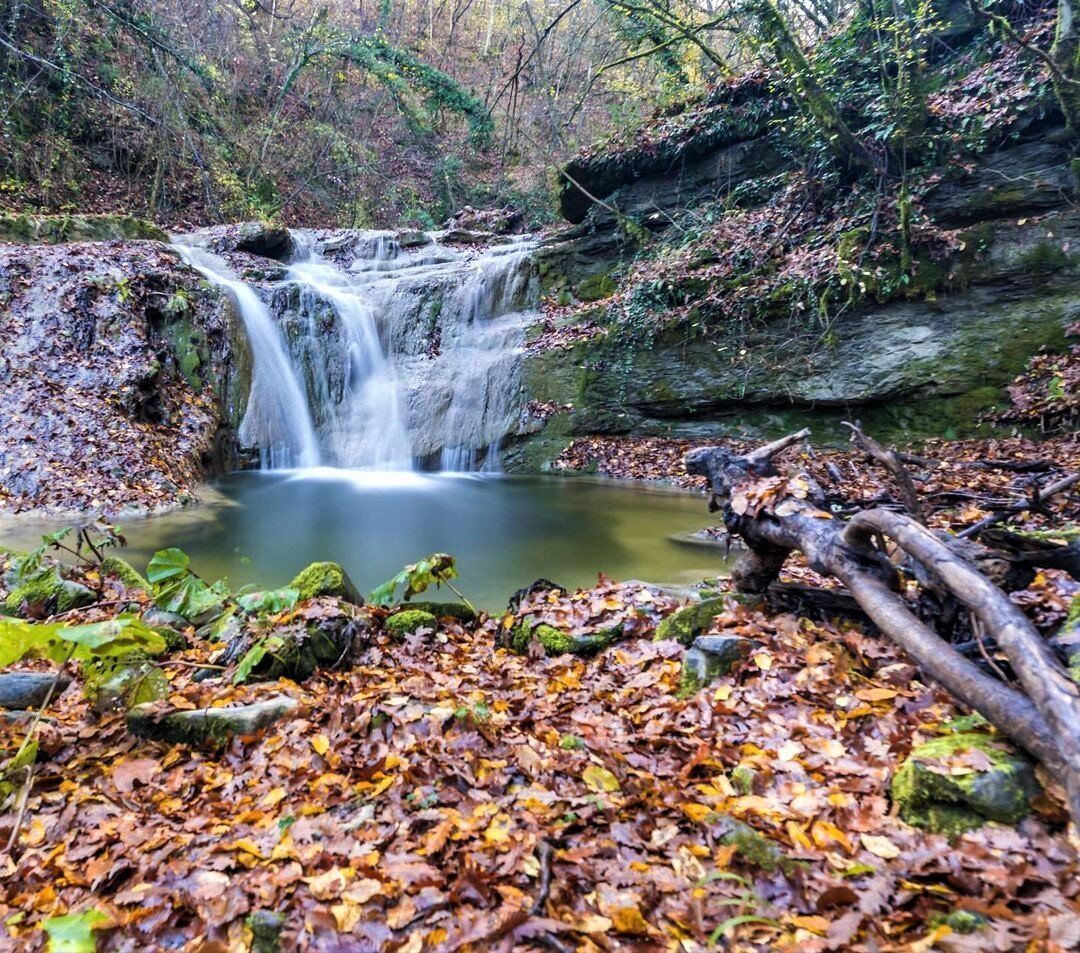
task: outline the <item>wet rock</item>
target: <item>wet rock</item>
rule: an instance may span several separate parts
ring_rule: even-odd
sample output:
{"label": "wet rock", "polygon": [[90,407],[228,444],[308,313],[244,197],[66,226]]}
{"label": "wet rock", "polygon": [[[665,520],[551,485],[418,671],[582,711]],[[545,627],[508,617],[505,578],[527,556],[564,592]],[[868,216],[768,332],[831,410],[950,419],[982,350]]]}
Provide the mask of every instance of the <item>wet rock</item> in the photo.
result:
{"label": "wet rock", "polygon": [[747,658],[757,643],[752,640],[737,636],[706,635],[697,637],[684,655],[681,688],[684,693],[692,693],[710,684],[716,679],[730,674],[734,668]]}
{"label": "wet rock", "polygon": [[899,808],[900,817],[909,824],[935,832],[954,836],[990,821],[1014,824],[1028,813],[1030,799],[1039,789],[1032,762],[1011,746],[990,735],[968,732],[933,739],[913,749],[892,780],[891,793]]}
{"label": "wet rock", "polygon": [[186,618],[176,613],[167,611],[157,607],[152,607],[144,612],[142,618],[147,625],[155,628],[160,627],[167,627],[177,630],[186,629],[190,624]]}
{"label": "wet rock", "polygon": [[329,561],[312,563],[302,571],[290,582],[289,587],[298,590],[301,601],[320,596],[332,596],[357,605],[364,605],[364,599],[341,566]]}
{"label": "wet rock", "polygon": [[412,230],[397,232],[395,238],[402,249],[409,249],[421,247],[432,244],[432,240],[430,236],[422,231]]}
{"label": "wet rock", "polygon": [[448,231],[462,230],[476,232],[484,232],[498,234],[505,234],[519,230],[523,223],[523,214],[509,205],[498,209],[477,209],[467,205],[455,212],[444,224],[443,228]]}
{"label": "wet rock", "polygon": [[291,234],[283,227],[261,222],[246,222],[244,223],[209,227],[185,236],[185,240],[198,247],[220,254],[232,252],[243,252],[261,257],[284,262],[293,257],[294,245]]}
{"label": "wet rock", "polygon": [[690,645],[696,637],[711,625],[714,618],[725,611],[725,598],[713,598],[689,605],[662,620],[656,630],[655,640],[673,639],[685,645]]}
{"label": "wet rock", "polygon": [[529,585],[518,590],[510,597],[508,604],[508,611],[517,612],[522,602],[527,598],[539,592],[555,592],[559,594],[564,594],[568,591],[564,587],[545,578],[539,578]]}
{"label": "wet rock", "polygon": [[388,617],[384,624],[386,631],[392,636],[399,639],[420,629],[427,629],[434,630],[438,628],[438,620],[436,615],[418,608],[407,608]]}
{"label": "wet rock", "polygon": [[42,707],[55,681],[56,687],[52,694],[53,700],[69,686],[72,680],[64,674],[57,681],[54,673],[24,672],[0,673],[0,708],[9,710],[34,709]]}
{"label": "wet rock", "polygon": [[253,704],[228,707],[178,711],[163,710],[156,704],[137,705],[128,712],[126,719],[128,729],[136,736],[170,743],[205,744],[222,744],[234,735],[251,734],[293,714],[298,707],[298,702],[287,696],[276,696]]}

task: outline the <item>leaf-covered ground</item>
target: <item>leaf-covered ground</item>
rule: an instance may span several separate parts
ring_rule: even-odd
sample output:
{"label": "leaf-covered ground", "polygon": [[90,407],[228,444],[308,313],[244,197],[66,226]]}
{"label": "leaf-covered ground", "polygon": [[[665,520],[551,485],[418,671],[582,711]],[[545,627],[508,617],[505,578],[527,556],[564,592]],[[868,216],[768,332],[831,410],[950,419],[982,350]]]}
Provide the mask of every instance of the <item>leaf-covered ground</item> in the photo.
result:
{"label": "leaf-covered ground", "polygon": [[[577,594],[535,593],[521,607],[573,631],[592,631],[631,616],[639,635],[589,659],[513,654],[499,643],[505,619],[390,640],[377,625],[381,612],[321,599],[300,607],[306,618],[356,617],[367,634],[338,668],[297,684],[286,680],[235,687],[227,676],[195,683],[192,671],[209,656],[204,642],[166,660],[169,707],[184,709],[289,694],[301,704],[297,716],[215,750],[135,740],[118,713],[95,714],[73,685],[50,711],[32,794],[15,850],[0,862],[0,913],[9,949],[41,950],[45,919],[94,907],[109,918],[98,934],[102,950],[247,950],[250,914],[262,910],[282,914],[284,950],[707,950],[715,930],[726,925],[726,948],[741,950],[1068,950],[1080,942],[1080,879],[1059,803],[1044,794],[1017,828],[988,825],[951,843],[898,821],[888,798],[889,778],[914,743],[940,735],[962,713],[889,645],[854,628],[764,614],[731,601],[712,631],[751,636],[761,644],[743,666],[695,696],[679,697],[681,645],[651,640],[655,622],[676,604],[662,593],[603,581]],[[5,724],[4,748],[15,746],[26,726]],[[14,813],[0,817],[0,838],[9,837]]]}

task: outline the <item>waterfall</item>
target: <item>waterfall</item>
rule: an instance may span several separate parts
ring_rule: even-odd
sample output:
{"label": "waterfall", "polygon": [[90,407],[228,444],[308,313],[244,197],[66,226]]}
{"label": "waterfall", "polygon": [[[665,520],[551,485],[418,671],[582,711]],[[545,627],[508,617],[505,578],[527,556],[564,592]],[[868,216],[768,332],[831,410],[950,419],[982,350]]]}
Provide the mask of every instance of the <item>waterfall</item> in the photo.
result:
{"label": "waterfall", "polygon": [[252,381],[245,414],[237,434],[242,444],[259,448],[262,466],[269,469],[316,467],[320,461],[319,447],[305,393],[299,382],[280,334],[269,309],[249,285],[235,277],[223,259],[179,240],[174,245],[184,261],[213,283],[225,289],[232,297],[247,334],[252,358]]}
{"label": "waterfall", "polygon": [[[530,242],[518,238],[479,252],[441,245],[438,233],[411,233],[405,249],[395,233],[363,231],[328,233],[294,231],[298,260],[288,269],[279,305],[295,363],[308,368],[309,392],[324,458],[338,466],[404,470],[414,461],[446,471],[499,471],[499,442],[517,427],[521,412],[519,368],[525,325],[536,316],[529,308],[536,297]],[[327,330],[327,305],[336,319],[336,330]]]}
{"label": "waterfall", "polygon": [[247,330],[255,366],[249,402],[239,437],[246,446],[259,446],[265,466],[316,465],[379,471],[408,471],[417,466],[452,471],[498,471],[501,441],[520,425],[522,396],[520,369],[525,327],[535,318],[536,276],[531,260],[532,242],[516,237],[484,250],[440,244],[440,233],[343,230],[293,232],[294,261],[264,281],[268,305],[219,258],[188,246],[179,246],[184,259],[233,295]]}
{"label": "waterfall", "polygon": [[[315,312],[311,296],[329,302],[341,323],[344,349],[343,388],[340,401],[326,401],[327,392],[321,388],[324,412],[320,428],[321,443],[331,463],[338,466],[382,470],[407,470],[412,468],[412,450],[405,426],[400,387],[395,370],[387,358],[380,340],[376,318],[381,295],[336,269],[301,235],[297,260],[288,269],[286,280],[302,288],[302,309],[309,315]],[[381,263],[391,259],[391,247],[385,241],[373,244],[371,261]]]}

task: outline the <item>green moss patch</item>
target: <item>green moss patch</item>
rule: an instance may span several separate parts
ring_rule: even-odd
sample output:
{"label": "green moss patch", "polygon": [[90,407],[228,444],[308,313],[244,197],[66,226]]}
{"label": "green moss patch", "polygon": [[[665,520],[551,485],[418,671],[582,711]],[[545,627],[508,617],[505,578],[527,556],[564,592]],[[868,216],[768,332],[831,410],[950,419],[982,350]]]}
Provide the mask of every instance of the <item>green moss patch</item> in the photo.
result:
{"label": "green moss patch", "polygon": [[693,640],[710,626],[714,618],[725,610],[724,598],[713,598],[687,606],[662,620],[656,629],[655,640],[672,639],[689,646]]}
{"label": "green moss patch", "polygon": [[132,216],[122,215],[38,215],[7,213],[0,213],[0,242],[27,244],[54,244],[79,241],[144,240],[169,241],[168,234],[153,224]]}
{"label": "green moss patch", "polygon": [[388,618],[385,623],[385,628],[388,633],[399,639],[422,628],[434,630],[438,628],[438,620],[435,614],[416,608],[409,608],[398,612]]}
{"label": "green moss patch", "polygon": [[572,654],[584,656],[593,655],[614,642],[621,633],[617,627],[603,632],[583,635],[574,635],[549,624],[523,618],[512,630],[509,639],[509,644],[512,650],[520,654],[525,654],[534,639],[540,643],[549,655]]}
{"label": "green moss patch", "polygon": [[892,779],[891,792],[899,807],[900,817],[908,823],[934,832],[955,836],[988,822],[1015,823],[1028,813],[1030,799],[1039,790],[1031,760],[991,735],[969,732],[937,738],[915,748]]}
{"label": "green moss patch", "polygon": [[320,596],[332,596],[357,605],[362,605],[364,601],[354,584],[339,564],[329,561],[312,563],[298,574],[290,583],[288,588],[296,589],[299,593],[299,600],[305,600]]}

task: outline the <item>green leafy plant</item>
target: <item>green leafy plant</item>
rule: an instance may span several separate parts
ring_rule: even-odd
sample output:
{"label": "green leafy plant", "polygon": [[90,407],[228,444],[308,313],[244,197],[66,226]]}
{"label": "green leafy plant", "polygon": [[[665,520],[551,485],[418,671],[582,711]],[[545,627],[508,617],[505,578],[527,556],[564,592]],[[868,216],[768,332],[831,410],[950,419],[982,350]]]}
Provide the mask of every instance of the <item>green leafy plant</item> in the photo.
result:
{"label": "green leafy plant", "polygon": [[406,567],[374,590],[368,598],[374,605],[388,606],[394,604],[396,591],[400,585],[404,587],[403,598],[406,602],[415,595],[424,592],[433,584],[436,588],[443,584],[458,596],[464,604],[475,612],[475,608],[468,600],[450,581],[458,576],[454,558],[448,554],[436,553]]}
{"label": "green leafy plant", "polygon": [[168,548],[155,553],[148,565],[146,575],[153,588],[155,603],[164,610],[176,613],[188,619],[195,619],[221,609],[230,595],[223,579],[209,585],[190,568],[190,558],[179,548]]}
{"label": "green leafy plant", "polygon": [[284,649],[285,643],[283,637],[271,635],[256,642],[245,654],[238,664],[232,679],[234,684],[241,684],[247,681],[255,669],[268,654],[272,656]]}

